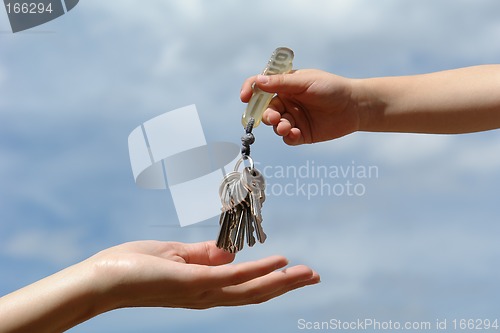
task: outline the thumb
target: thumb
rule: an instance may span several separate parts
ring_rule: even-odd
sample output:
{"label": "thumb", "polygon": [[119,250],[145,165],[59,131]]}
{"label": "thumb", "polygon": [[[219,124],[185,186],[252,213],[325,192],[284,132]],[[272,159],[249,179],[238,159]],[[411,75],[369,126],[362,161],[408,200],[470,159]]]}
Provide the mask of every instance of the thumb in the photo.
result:
{"label": "thumb", "polygon": [[303,92],[313,83],[297,74],[299,72],[293,72],[288,74],[262,75],[257,75],[255,82],[255,85],[260,89],[266,92],[273,93],[284,93],[297,94]]}
{"label": "thumb", "polygon": [[203,265],[216,266],[226,264],[232,262],[235,258],[235,254],[227,252],[221,249],[217,248],[215,241],[208,241],[206,242],[195,243],[189,244],[185,244],[185,250],[187,251],[187,255],[185,259],[187,264],[199,264]]}

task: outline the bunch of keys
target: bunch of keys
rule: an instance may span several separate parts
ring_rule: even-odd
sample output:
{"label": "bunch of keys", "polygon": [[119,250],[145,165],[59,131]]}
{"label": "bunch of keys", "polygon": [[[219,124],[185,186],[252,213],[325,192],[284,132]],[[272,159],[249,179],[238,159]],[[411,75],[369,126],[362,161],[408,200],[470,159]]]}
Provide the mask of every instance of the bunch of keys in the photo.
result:
{"label": "bunch of keys", "polygon": [[[261,213],[262,205],[265,200],[265,178],[255,167],[253,160],[250,156],[250,146],[255,140],[251,130],[260,124],[264,112],[272,99],[273,95],[262,91],[254,86],[252,96],[242,117],[242,123],[247,133],[242,138],[242,156],[236,164],[233,172],[227,174],[223,179],[219,189],[222,206],[220,220],[220,229],[216,246],[232,253],[242,250],[245,240],[251,248],[258,241],[263,244],[267,238],[262,226],[263,217]],[[267,75],[281,74],[290,72],[292,68],[292,62],[294,55],[292,49],[282,47],[275,50],[262,74]],[[250,165],[243,168],[242,172],[237,171],[244,160],[248,161]]]}
{"label": "bunch of keys", "polygon": [[[263,244],[267,237],[262,227],[262,218],[261,211],[262,205],[265,200],[265,180],[263,176],[254,166],[253,160],[249,157],[242,157],[237,163],[233,172],[227,174],[224,178],[219,188],[219,194],[221,198],[222,206],[222,211],[220,219],[220,229],[216,246],[234,254],[243,248],[245,238],[248,245],[252,247],[256,242],[254,231],[256,232],[256,239]],[[249,160],[250,166],[244,167],[241,173],[237,170],[244,159]]]}

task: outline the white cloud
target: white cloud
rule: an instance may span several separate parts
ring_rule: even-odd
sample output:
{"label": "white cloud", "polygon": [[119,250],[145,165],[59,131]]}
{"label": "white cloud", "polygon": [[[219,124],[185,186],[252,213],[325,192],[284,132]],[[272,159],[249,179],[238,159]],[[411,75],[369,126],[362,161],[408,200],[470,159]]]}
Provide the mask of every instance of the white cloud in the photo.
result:
{"label": "white cloud", "polygon": [[378,135],[374,134],[367,143],[367,147],[363,149],[370,154],[370,157],[379,161],[384,164],[392,166],[403,166],[415,163],[424,163],[430,159],[435,159],[445,155],[453,143],[453,137],[449,136],[426,135],[410,134],[386,134]]}
{"label": "white cloud", "polygon": [[181,39],[177,39],[172,41],[164,46],[154,67],[152,74],[157,75],[169,75],[180,74],[177,72],[188,67],[188,65],[183,58],[183,54],[185,54],[186,46],[186,41]]}
{"label": "white cloud", "polygon": [[55,230],[36,228],[24,229],[6,239],[0,247],[2,253],[17,260],[25,259],[34,260],[38,260],[49,264],[62,265],[66,265],[74,263],[85,253],[81,246],[82,232],[77,229]]}
{"label": "white cloud", "polygon": [[464,138],[460,141],[460,145],[455,150],[456,152],[454,165],[463,172],[474,173],[486,176],[498,174],[500,167],[500,154],[496,153],[500,150],[500,131],[496,130],[496,131],[484,134],[483,139],[479,140],[475,138]]}
{"label": "white cloud", "polygon": [[366,133],[358,132],[330,142],[311,145],[311,149],[316,153],[326,156],[333,154],[344,157],[342,158],[355,156],[359,159],[369,160],[378,165],[390,167],[406,167],[416,163],[425,163],[431,160],[436,160],[443,156],[448,155],[450,150],[456,151],[457,146],[454,136],[438,135],[415,134],[393,133]]}

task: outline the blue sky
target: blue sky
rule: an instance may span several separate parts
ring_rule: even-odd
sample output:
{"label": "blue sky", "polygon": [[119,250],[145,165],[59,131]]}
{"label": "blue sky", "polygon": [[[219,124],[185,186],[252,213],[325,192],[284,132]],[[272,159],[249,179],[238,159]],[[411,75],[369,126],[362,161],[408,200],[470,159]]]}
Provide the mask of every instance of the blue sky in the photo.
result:
{"label": "blue sky", "polygon": [[[131,131],[145,121],[170,110],[196,103],[207,141],[239,142],[242,132],[240,118],[245,106],[238,100],[242,80],[261,71],[274,48],[286,45],[295,51],[294,68],[317,68],[353,78],[395,75],[408,75],[499,61],[500,2],[494,0],[326,1],[107,1],[85,0],[63,17],[23,33],[11,34],[5,11],[0,12],[0,294],[10,292],[87,257],[104,248],[130,240],[153,239],[193,242],[216,238],[216,219],[180,229],[169,192],[143,190],[135,186],[128,157],[127,138]],[[301,166],[307,163],[325,167],[376,166],[377,176],[365,178],[303,177],[304,184],[362,184],[364,195],[314,195],[309,199],[299,192],[295,195],[268,195],[263,210],[267,242],[239,253],[236,262],[256,259],[273,254],[285,254],[293,264],[308,264],[321,274],[323,282],[257,306],[196,311],[173,309],[128,309],[107,313],[75,328],[71,332],[122,332],[213,331],[236,325],[243,332],[285,332],[298,331],[297,320],[320,321],[371,318],[396,321],[432,321],[447,318],[493,318],[498,315],[500,260],[498,190],[500,183],[500,134],[496,131],[457,136],[357,133],[331,142],[288,148],[268,127],[257,127],[251,154],[262,166]],[[295,178],[268,179],[269,186],[294,186]]]}

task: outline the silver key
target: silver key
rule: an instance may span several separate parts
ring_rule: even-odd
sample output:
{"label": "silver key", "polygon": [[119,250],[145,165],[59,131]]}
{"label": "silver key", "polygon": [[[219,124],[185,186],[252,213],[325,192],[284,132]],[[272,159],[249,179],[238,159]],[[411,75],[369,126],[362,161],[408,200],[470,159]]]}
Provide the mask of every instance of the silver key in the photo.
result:
{"label": "silver key", "polygon": [[236,207],[237,214],[235,215],[238,220],[236,226],[232,231],[231,239],[233,247],[231,250],[235,253],[239,251],[243,248],[244,243],[245,231],[247,224],[246,220],[245,222],[246,216],[245,211],[248,209],[245,203],[242,203]]}
{"label": "silver key", "polygon": [[262,223],[263,219],[261,213],[262,204],[265,200],[265,180],[262,174],[256,169],[247,167],[243,171],[242,176],[244,185],[248,188],[249,194],[249,204],[251,213],[253,218],[251,219],[253,223],[258,241],[263,244],[267,237],[262,228]]}
{"label": "silver key", "polygon": [[228,250],[234,246],[231,238],[232,230],[237,226],[236,217],[237,211],[235,208],[239,202],[243,201],[248,191],[242,186],[235,187],[235,183],[239,183],[241,179],[241,172],[234,171],[227,174],[223,179],[219,188],[219,195],[221,199],[222,210],[219,222],[220,228],[217,240],[217,247]]}
{"label": "silver key", "polygon": [[227,237],[229,230],[229,225],[231,217],[229,211],[223,211],[221,214],[219,223],[220,225],[219,233],[217,239],[216,243],[217,247],[225,249],[227,246]]}
{"label": "silver key", "polygon": [[251,247],[256,244],[256,240],[253,234],[255,230],[254,226],[254,218],[250,210],[248,210],[245,212],[247,216],[245,220],[246,221],[247,239],[247,244]]}

